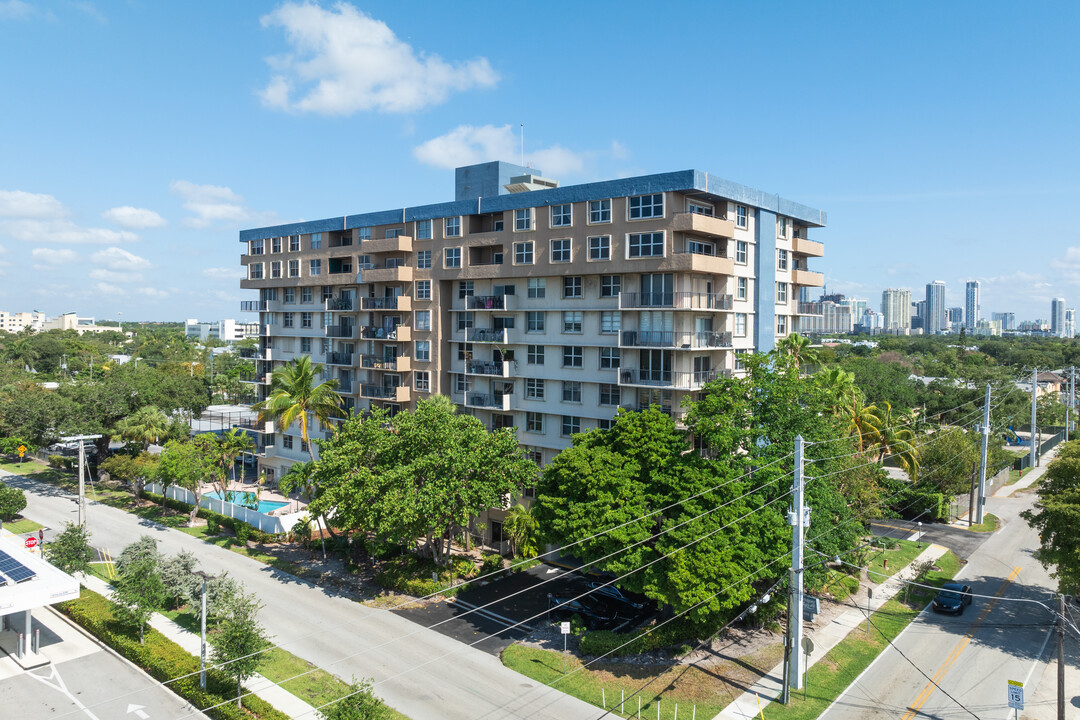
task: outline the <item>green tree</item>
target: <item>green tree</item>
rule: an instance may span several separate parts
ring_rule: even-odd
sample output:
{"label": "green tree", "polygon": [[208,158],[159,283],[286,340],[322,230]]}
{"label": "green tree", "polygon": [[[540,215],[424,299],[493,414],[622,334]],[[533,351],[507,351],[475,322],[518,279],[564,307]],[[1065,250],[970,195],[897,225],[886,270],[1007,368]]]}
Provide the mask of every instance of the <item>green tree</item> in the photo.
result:
{"label": "green tree", "polygon": [[912,482],[918,478],[919,466],[919,454],[915,433],[907,422],[893,416],[891,405],[884,400],[875,410],[876,421],[873,436],[873,442],[878,452],[877,462],[882,463],[888,457],[894,458],[905,471]]}
{"label": "green tree", "polygon": [[21,489],[13,487],[0,483],[0,519],[7,521],[13,520],[27,505],[25,493]]}
{"label": "green tree", "polygon": [[253,595],[242,592],[235,596],[225,609],[217,625],[217,632],[213,641],[214,648],[213,659],[215,663],[224,665],[223,671],[234,679],[237,685],[237,706],[240,707],[243,693],[242,683],[256,673],[263,658],[258,653],[270,645],[266,632],[256,618],[262,606]]}
{"label": "green tree", "polygon": [[1056,457],[1048,466],[1037,491],[1038,499],[1033,508],[1025,511],[1021,514],[1032,527],[1040,533],[1040,547],[1033,555],[1058,582],[1058,591],[1064,594],[1080,594],[1080,533],[1076,532],[1080,524],[1080,441],[1070,441],[1059,446]]}
{"label": "green tree", "polygon": [[88,574],[90,570],[90,564],[96,555],[90,544],[90,535],[86,528],[69,522],[65,523],[64,530],[53,538],[44,548],[45,557],[51,564],[66,573],[71,574],[79,573]]}
{"label": "green tree", "polygon": [[153,540],[144,535],[140,540],[127,547],[116,560],[117,579],[114,584],[113,598],[119,607],[123,617],[138,627],[140,644],[144,639],[144,631],[146,623],[155,612],[165,609],[168,594],[160,575],[160,558]]}
{"label": "green tree", "polygon": [[[212,479],[218,466],[216,461],[220,455],[220,442],[216,435],[205,433],[195,437],[191,442],[171,441],[167,442],[161,454],[157,469],[157,477],[163,486],[174,484],[186,489],[194,495],[195,502],[190,513],[189,525],[194,525],[201,499],[204,493],[202,484]],[[165,508],[163,500],[163,513]]]}
{"label": "green tree", "polygon": [[141,495],[145,481],[156,478],[159,456],[144,452],[136,456],[125,454],[119,454],[108,457],[99,464],[99,468],[121,482],[129,483],[134,487],[136,495]]}
{"label": "green tree", "polygon": [[949,496],[953,496],[969,492],[973,476],[979,465],[981,453],[981,443],[963,430],[956,428],[947,428],[935,433],[932,439],[919,448],[919,460],[921,467],[919,478],[919,485],[930,487]]}
{"label": "green tree", "polygon": [[117,429],[121,438],[135,445],[138,450],[145,450],[149,445],[158,443],[169,434],[170,420],[160,409],[151,405],[139,408],[132,415],[117,423]]}
{"label": "green tree", "polygon": [[231,471],[233,483],[235,481],[235,468],[236,460],[245,454],[254,452],[255,444],[250,435],[241,428],[232,428],[221,435],[220,450],[220,462],[224,476],[227,467]]}
{"label": "green tree", "polygon": [[393,716],[392,712],[373,693],[370,682],[361,680],[355,678],[349,683],[345,696],[323,707],[319,708],[318,713],[322,720],[390,720]]}
{"label": "green tree", "polygon": [[815,365],[818,361],[818,349],[813,347],[811,340],[796,333],[792,333],[778,342],[776,348],[776,354],[789,356],[792,360],[797,371],[804,365]]}
{"label": "green tree", "polygon": [[336,390],[339,382],[335,379],[315,383],[322,367],[311,362],[310,356],[303,355],[272,373],[270,393],[265,400],[252,406],[259,414],[260,421],[274,421],[283,434],[295,421],[299,423],[302,439],[307,445],[311,460],[315,458],[309,435],[309,416],[317,420],[323,428],[331,426],[330,418],[341,411],[343,400]]}
{"label": "green tree", "polygon": [[504,520],[504,529],[513,547],[516,554],[522,557],[532,557],[538,555],[539,524],[531,508],[519,503],[511,507]]}
{"label": "green tree", "polygon": [[183,551],[175,555],[161,559],[159,566],[161,579],[166,593],[166,604],[171,609],[175,609],[186,603],[195,594],[201,592],[201,581],[194,573],[198,566],[197,560],[193,554],[187,551]]}

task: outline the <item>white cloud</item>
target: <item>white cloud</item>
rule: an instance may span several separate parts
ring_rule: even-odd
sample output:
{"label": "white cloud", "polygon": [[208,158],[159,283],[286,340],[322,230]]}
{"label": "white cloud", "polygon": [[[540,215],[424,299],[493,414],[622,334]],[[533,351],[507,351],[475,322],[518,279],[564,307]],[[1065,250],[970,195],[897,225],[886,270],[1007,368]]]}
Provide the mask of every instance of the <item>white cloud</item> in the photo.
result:
{"label": "white cloud", "polygon": [[92,279],[112,283],[120,283],[143,282],[143,277],[141,273],[109,270],[100,268],[97,268],[90,271],[89,276]]}
{"label": "white cloud", "polygon": [[234,268],[224,268],[216,267],[214,268],[206,268],[202,270],[202,274],[207,277],[214,279],[227,280],[231,281],[245,278],[244,269],[240,267]]}
{"label": "white cloud", "polygon": [[60,202],[52,195],[33,193],[18,190],[12,191],[0,191],[0,217],[9,218],[24,218],[53,219],[66,216],[68,212]]}
{"label": "white cloud", "polygon": [[36,248],[31,251],[31,255],[34,261],[39,264],[34,267],[40,268],[44,266],[58,266],[70,264],[76,262],[80,259],[78,255],[74,250],[66,249]]}
{"label": "white cloud", "polygon": [[21,19],[31,16],[35,11],[32,5],[21,0],[0,0],[0,20],[13,19]]}
{"label": "white cloud", "polygon": [[262,27],[282,27],[293,52],[267,59],[276,73],[260,93],[264,105],[283,110],[335,115],[347,115],[359,111],[411,112],[444,102],[451,92],[496,85],[499,77],[484,57],[451,64],[438,56],[416,51],[396,36],[386,24],[363,13],[351,4],[339,2],[330,10],[313,3],[288,2],[261,18]]}
{"label": "white cloud", "polygon": [[117,247],[111,247],[92,254],[91,260],[96,263],[102,265],[113,271],[126,271],[132,272],[151,268],[152,264],[144,258]]}
{"label": "white cloud", "polygon": [[194,216],[184,219],[184,224],[198,228],[208,227],[218,222],[242,223],[258,216],[245,206],[242,197],[227,187],[210,185],[198,185],[185,180],[175,180],[170,183],[170,190],[184,200],[184,207]]}
{"label": "white cloud", "polygon": [[54,196],[15,190],[11,191],[0,191],[0,233],[24,242],[99,243],[129,242],[139,240],[138,235],[127,231],[119,231],[103,228],[83,227],[68,219],[69,211]]}
{"label": "white cloud", "polygon": [[161,289],[150,287],[137,288],[136,293],[150,298],[161,299],[167,298],[170,294],[166,291]]}
{"label": "white cloud", "polygon": [[119,296],[128,294],[121,288],[111,284],[103,282],[99,282],[94,286],[93,290],[96,294],[101,295]]}
{"label": "white cloud", "polygon": [[[423,163],[437,167],[450,168],[497,160],[509,160],[520,157],[520,140],[517,129],[508,124],[503,126],[486,125],[482,126],[462,125],[441,136],[429,140],[414,148],[413,155]],[[584,169],[586,154],[574,152],[559,145],[532,151],[525,156],[527,164],[534,165],[549,176],[580,174]]]}
{"label": "white cloud", "polygon": [[161,227],[167,224],[166,220],[156,212],[152,210],[127,206],[120,206],[106,211],[102,217],[126,229],[143,229]]}
{"label": "white cloud", "polygon": [[100,23],[104,25],[108,23],[108,19],[93,3],[86,1],[74,3],[74,7]]}

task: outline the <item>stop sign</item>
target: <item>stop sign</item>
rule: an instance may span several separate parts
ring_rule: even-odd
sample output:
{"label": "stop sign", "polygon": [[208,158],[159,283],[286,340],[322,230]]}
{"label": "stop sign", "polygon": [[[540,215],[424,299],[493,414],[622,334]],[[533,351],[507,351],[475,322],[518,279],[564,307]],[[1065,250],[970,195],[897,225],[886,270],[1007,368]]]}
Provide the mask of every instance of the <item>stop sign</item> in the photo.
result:
{"label": "stop sign", "polygon": [[25,539],[24,544],[27,549],[32,549],[37,546],[38,542],[36,537],[30,536]]}

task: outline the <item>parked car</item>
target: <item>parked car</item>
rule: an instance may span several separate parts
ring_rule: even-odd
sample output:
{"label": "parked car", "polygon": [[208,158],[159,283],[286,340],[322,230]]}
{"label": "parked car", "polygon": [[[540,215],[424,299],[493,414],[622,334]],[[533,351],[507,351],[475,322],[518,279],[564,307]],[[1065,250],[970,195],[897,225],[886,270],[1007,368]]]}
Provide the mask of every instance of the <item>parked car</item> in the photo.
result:
{"label": "parked car", "polygon": [[561,598],[550,595],[548,615],[552,620],[570,620],[574,614],[580,615],[589,629],[600,629],[613,626],[619,622],[620,618],[619,614],[605,602],[598,598],[586,596],[576,599]]}
{"label": "parked car", "polygon": [[593,590],[593,595],[597,596],[610,603],[627,606],[637,611],[644,609],[646,605],[643,601],[632,598],[613,585],[606,585],[600,581],[590,581],[586,583],[587,587]]}
{"label": "parked car", "polygon": [[962,615],[966,607],[972,603],[972,587],[957,583],[945,583],[933,601],[932,605],[934,612],[952,613],[958,615]]}

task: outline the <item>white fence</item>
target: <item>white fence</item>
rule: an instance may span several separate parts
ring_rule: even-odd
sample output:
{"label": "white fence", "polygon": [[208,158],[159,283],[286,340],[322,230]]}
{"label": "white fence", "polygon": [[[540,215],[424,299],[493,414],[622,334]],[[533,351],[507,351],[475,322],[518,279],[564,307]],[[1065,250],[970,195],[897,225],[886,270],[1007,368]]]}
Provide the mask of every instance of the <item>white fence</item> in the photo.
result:
{"label": "white fence", "polygon": [[[204,496],[199,503],[200,507],[225,516],[238,519],[262,531],[270,534],[288,532],[306,513],[299,512],[278,516],[267,515],[238,504]],[[194,494],[184,488],[176,486],[169,486],[166,492],[167,497],[192,505],[196,504]],[[147,491],[157,494],[161,494],[161,486],[156,483],[150,483],[145,486]]]}

